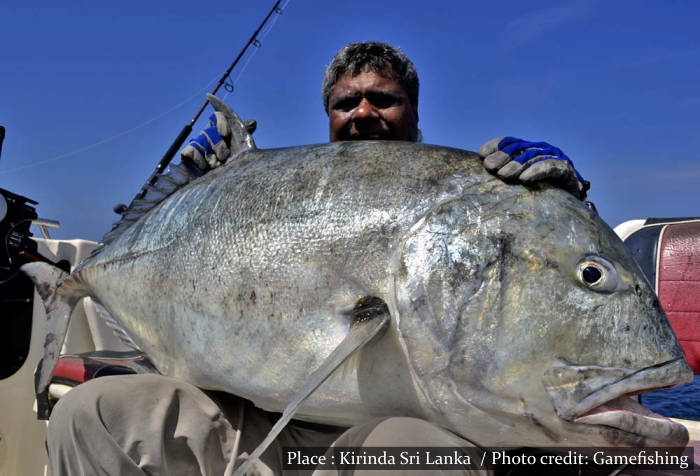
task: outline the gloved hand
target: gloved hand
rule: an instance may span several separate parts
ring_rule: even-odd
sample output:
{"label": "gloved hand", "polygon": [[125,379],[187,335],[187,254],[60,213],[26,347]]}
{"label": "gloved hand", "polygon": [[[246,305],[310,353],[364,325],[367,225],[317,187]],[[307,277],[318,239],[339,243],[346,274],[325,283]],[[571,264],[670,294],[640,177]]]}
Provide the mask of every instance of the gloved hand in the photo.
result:
{"label": "gloved hand", "polygon": [[[200,169],[204,171],[215,168],[225,163],[231,154],[230,147],[230,143],[232,134],[230,126],[224,114],[217,111],[210,116],[210,127],[206,128],[196,137],[190,140],[188,145],[181,152],[181,159],[184,163],[188,161],[195,164]],[[255,131],[257,124],[253,119],[245,122],[245,127],[250,135]]]}
{"label": "gloved hand", "polygon": [[583,201],[590,186],[576,170],[572,162],[560,149],[545,142],[531,142],[512,137],[500,137],[492,140],[479,147],[479,153],[484,159],[484,165],[489,171],[506,180],[529,184],[540,181],[545,181],[555,184]]}
{"label": "gloved hand", "polygon": [[181,152],[181,158],[183,161],[189,161],[195,164],[199,168],[203,170],[213,169],[223,164],[228,158],[230,154],[229,146],[231,134],[230,126],[223,113],[215,112],[210,117],[210,127],[206,128],[196,137],[190,140],[188,145]]}

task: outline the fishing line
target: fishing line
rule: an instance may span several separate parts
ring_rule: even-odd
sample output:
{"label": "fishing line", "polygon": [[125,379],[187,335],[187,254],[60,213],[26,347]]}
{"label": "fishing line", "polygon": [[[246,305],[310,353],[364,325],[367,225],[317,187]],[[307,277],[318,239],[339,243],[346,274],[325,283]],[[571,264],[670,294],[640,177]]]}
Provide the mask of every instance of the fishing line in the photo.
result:
{"label": "fishing line", "polygon": [[240,78],[250,62],[257,52],[259,48],[255,48],[247,57],[235,78],[231,80],[230,76],[227,76],[227,79],[224,85],[226,92],[222,97],[222,99],[227,99],[228,95],[234,92],[235,86],[238,82]]}
{"label": "fishing line", "polygon": [[291,0],[286,0],[284,4],[274,10],[275,15],[271,20],[256,37],[256,41],[253,42],[254,48],[247,58],[234,79],[232,79],[228,75],[228,81],[225,85],[226,92],[221,99],[225,99],[235,90],[235,86],[239,81],[250,62],[257,52],[261,49],[263,40],[270,32]]}
{"label": "fishing line", "polygon": [[[171,113],[201,95],[205,91],[220,77],[218,75],[202,87],[182,101],[163,112],[133,127],[93,143],[53,157],[12,168],[0,171],[0,175],[19,171],[36,167],[79,154],[112,141],[123,136],[145,127]],[[246,51],[251,44],[255,47],[234,79],[230,79],[230,74],[240,57],[236,60],[220,80],[220,84],[213,90],[214,94],[222,84],[227,91],[224,98],[234,90],[235,84],[240,78],[258,49],[262,46],[262,39],[269,33],[279,17],[291,0],[286,0],[281,7],[278,0],[260,27],[251,38],[242,53]],[[208,102],[205,103],[190,123],[190,129],[201,113]],[[161,161],[155,172],[163,171],[164,167]],[[268,24],[267,21],[274,13],[274,16]]]}
{"label": "fishing line", "polygon": [[[146,182],[132,200],[132,203],[143,198],[148,191],[150,186],[156,183],[158,178],[184,143],[188,135],[192,132],[193,126],[205,109],[209,102],[208,97],[187,125],[185,125],[158,163],[153,172]],[[230,82],[230,74],[251,46],[258,48],[262,45],[258,37],[265,26],[273,15],[279,15],[282,11],[280,7],[281,0],[277,0],[273,6],[248,40],[245,45],[227,69],[219,81],[210,94],[215,96],[220,87]],[[233,84],[230,84],[230,88],[233,89]]]}
{"label": "fishing line", "polygon": [[4,174],[31,168],[38,166],[78,154],[112,141],[120,137],[145,127],[169,114],[197,98],[213,84],[219,78],[218,74],[202,87],[182,101],[178,103],[161,113],[133,127],[93,143],[53,157],[13,168],[4,170],[0,170],[0,174]]}

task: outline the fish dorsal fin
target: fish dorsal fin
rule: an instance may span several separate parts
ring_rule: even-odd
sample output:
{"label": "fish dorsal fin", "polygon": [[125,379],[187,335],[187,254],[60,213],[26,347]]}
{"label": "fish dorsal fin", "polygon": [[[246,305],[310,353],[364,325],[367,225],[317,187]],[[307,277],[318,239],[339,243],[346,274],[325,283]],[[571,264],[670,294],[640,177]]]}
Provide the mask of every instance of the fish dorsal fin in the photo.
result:
{"label": "fish dorsal fin", "polygon": [[[390,319],[389,311],[382,301],[380,306],[374,306],[370,309],[366,308],[360,309],[347,335],[316,370],[311,374],[302,387],[285,409],[282,415],[262,442],[236,470],[232,476],[244,476],[252,465],[262,454],[290,421],[301,404],[344,362],[353,354],[367,343],[383,329]],[[225,476],[231,475],[237,456],[234,452],[225,472]]]}
{"label": "fish dorsal fin", "polygon": [[245,151],[257,148],[251,135],[248,131],[238,115],[225,103],[217,97],[211,94],[207,94],[207,98],[215,111],[223,113],[229,124],[232,134],[230,148],[231,154],[228,160],[230,160]]}
{"label": "fish dorsal fin", "polygon": [[171,164],[165,173],[157,175],[154,184],[146,186],[146,192],[143,198],[135,198],[126,209],[120,212],[122,218],[113,224],[112,229],[103,236],[100,245],[92,253],[90,257],[97,255],[104,247],[118,238],[123,232],[137,221],[145,214],[169,196],[195,179],[205,174],[195,166],[191,164],[181,162],[177,164]]}
{"label": "fish dorsal fin", "polygon": [[[103,236],[100,246],[93,251],[91,257],[96,255],[107,245],[120,236],[123,232],[137,221],[147,212],[173,193],[205,173],[192,164],[185,162],[181,162],[177,164],[171,164],[165,173],[157,175],[154,183],[146,186],[146,193],[143,198],[133,200],[129,206],[121,212],[121,219],[113,224],[112,229]],[[230,154],[226,162],[233,160],[243,152],[256,148],[253,138],[240,118],[230,107],[214,95],[208,94],[207,98],[215,110],[224,114],[231,130]]]}

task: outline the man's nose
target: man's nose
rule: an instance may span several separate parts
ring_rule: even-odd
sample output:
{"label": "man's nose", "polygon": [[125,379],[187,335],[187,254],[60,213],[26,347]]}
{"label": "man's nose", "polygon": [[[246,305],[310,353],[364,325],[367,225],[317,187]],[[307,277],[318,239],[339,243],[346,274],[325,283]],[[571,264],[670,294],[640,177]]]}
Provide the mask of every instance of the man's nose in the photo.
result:
{"label": "man's nose", "polygon": [[376,110],[370,101],[363,97],[362,99],[355,109],[353,115],[353,119],[361,120],[376,117]]}

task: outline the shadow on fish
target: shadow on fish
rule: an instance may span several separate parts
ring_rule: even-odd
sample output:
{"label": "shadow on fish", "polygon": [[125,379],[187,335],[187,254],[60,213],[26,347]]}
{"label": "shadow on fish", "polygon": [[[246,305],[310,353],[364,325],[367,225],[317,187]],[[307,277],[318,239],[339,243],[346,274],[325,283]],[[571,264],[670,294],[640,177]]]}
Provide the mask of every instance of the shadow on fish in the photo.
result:
{"label": "shadow on fish", "polygon": [[[80,297],[89,296],[104,306],[161,372],[202,387],[236,394],[267,410],[279,412],[301,392],[313,369],[328,369],[298,399],[297,419],[338,425],[355,425],[373,417],[403,415],[427,419],[481,446],[531,446],[686,445],[687,429],[638,405],[632,395],[689,381],[693,375],[652,290],[614,232],[594,213],[569,194],[546,185],[531,187],[508,185],[487,173],[477,155],[463,150],[404,142],[353,142],[259,151],[233,112],[216,100],[216,107],[226,112],[235,132],[235,153],[226,164],[180,187],[113,233],[107,243],[68,276],[44,263],[24,266],[45,300],[48,319],[46,354],[37,372],[37,391],[47,386],[64,337],[70,311]],[[349,338],[377,315],[383,315],[387,322],[353,340]],[[332,354],[335,364],[323,366]]]}

